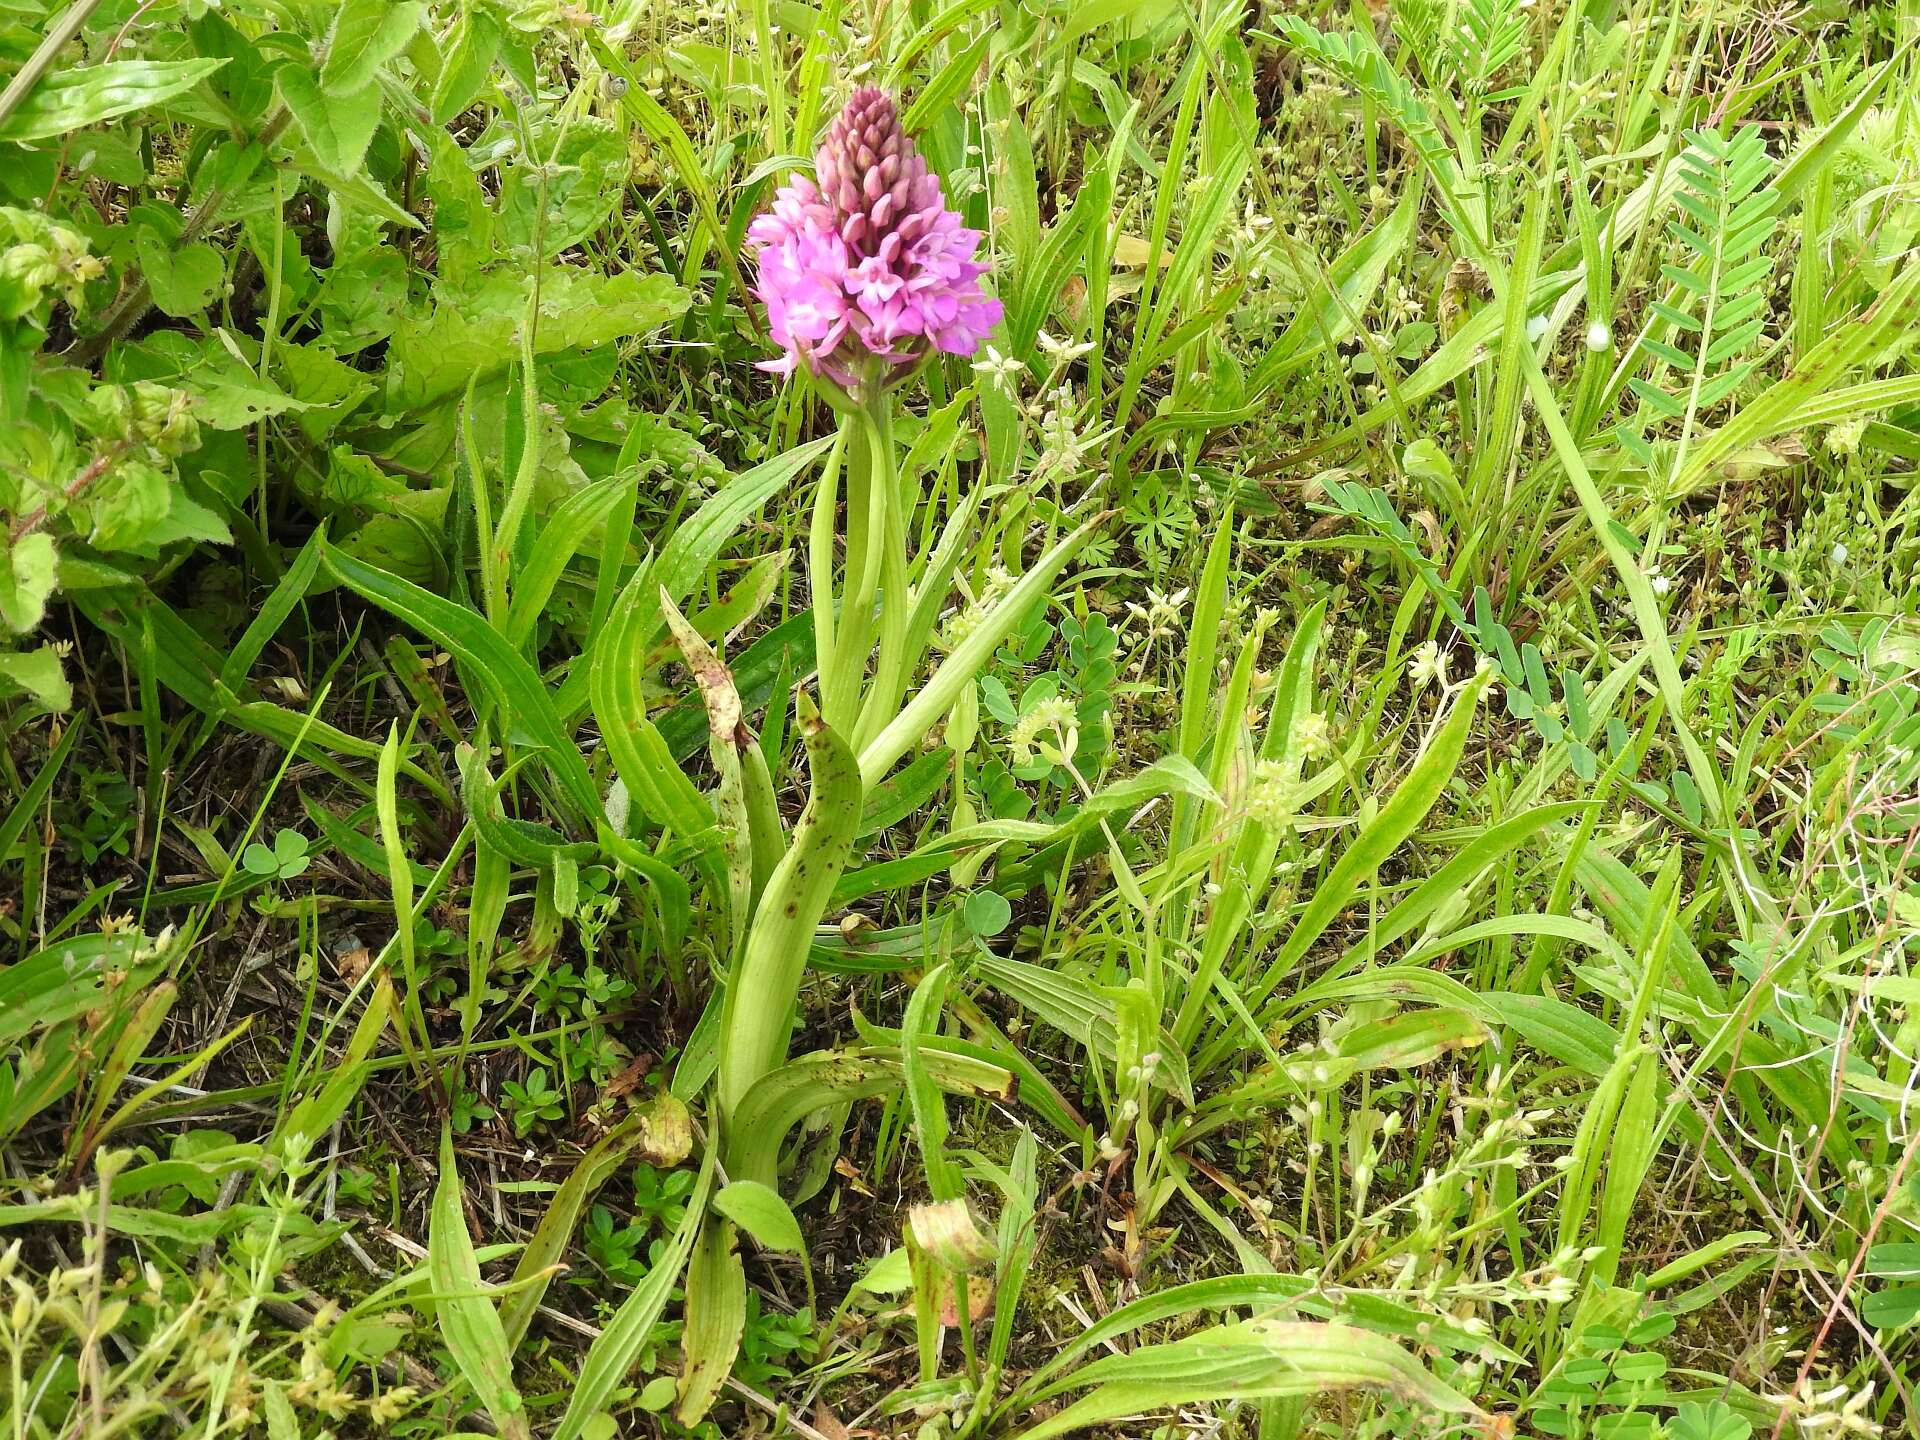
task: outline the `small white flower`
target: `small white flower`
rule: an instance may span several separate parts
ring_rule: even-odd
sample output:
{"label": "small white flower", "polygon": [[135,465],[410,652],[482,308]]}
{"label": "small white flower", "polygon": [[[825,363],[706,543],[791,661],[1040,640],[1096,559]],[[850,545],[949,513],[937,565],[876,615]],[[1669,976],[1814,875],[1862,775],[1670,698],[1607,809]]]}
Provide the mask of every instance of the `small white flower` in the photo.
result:
{"label": "small white flower", "polygon": [[1318,712],[1307,711],[1298,718],[1289,737],[1290,748],[1301,757],[1309,759],[1316,757],[1330,749],[1330,728],[1324,716]]}
{"label": "small white flower", "polygon": [[[1018,719],[1008,736],[1008,745],[1016,764],[1026,764],[1038,756],[1056,765],[1070,759],[1077,746],[1077,712],[1069,700],[1058,695],[1042,700]],[[1050,735],[1056,743],[1046,743]]]}
{"label": "small white flower", "polygon": [[973,363],[972,369],[992,384],[1011,395],[1016,392],[1019,377],[1025,369],[1024,363],[1015,358],[1003,354],[990,344],[986,348],[986,358]]}
{"label": "small white flower", "polygon": [[1077,343],[1062,340],[1042,331],[1037,337],[1037,345],[1057,364],[1069,363],[1089,353],[1093,347],[1091,340]]}
{"label": "small white flower", "polygon": [[1867,417],[1862,415],[1829,428],[1824,436],[1824,443],[1829,452],[1837,456],[1851,456],[1857,452],[1868,423]]}
{"label": "small white flower", "polygon": [[1812,1440],[1838,1440],[1842,1437],[1876,1437],[1884,1432],[1866,1413],[1876,1386],[1870,1381],[1859,1390],[1850,1392],[1844,1384],[1816,1391],[1812,1378],[1802,1380],[1790,1394],[1766,1397],[1781,1408],[1794,1420],[1798,1433]]}
{"label": "small white flower", "polygon": [[1585,344],[1588,350],[1597,353],[1606,351],[1611,348],[1612,340],[1610,328],[1604,320],[1596,318],[1590,324],[1585,334]]}
{"label": "small white flower", "polygon": [[1035,474],[1057,472],[1063,476],[1072,476],[1081,468],[1089,441],[1077,430],[1073,409],[1074,400],[1070,387],[1063,385],[1054,392],[1051,403],[1040,420],[1039,431],[1043,446]]}
{"label": "small white flower", "polygon": [[1445,658],[1437,642],[1429,639],[1418,648],[1408,663],[1407,668],[1410,679],[1415,689],[1422,689],[1431,684],[1447,682],[1447,667]]}
{"label": "small white flower", "polygon": [[1656,572],[1648,575],[1648,581],[1651,589],[1656,595],[1663,596],[1671,590],[1671,580],[1663,574]]}
{"label": "small white flower", "polygon": [[1843,566],[1847,563],[1849,556],[1848,547],[1842,542],[1836,542],[1833,546],[1831,552],[1831,561],[1836,566]]}
{"label": "small white flower", "polygon": [[1527,324],[1527,337],[1530,344],[1537,344],[1547,333],[1550,323],[1549,318],[1543,314],[1530,317]]}
{"label": "small white flower", "polygon": [[1177,629],[1184,627],[1186,606],[1190,596],[1190,588],[1184,587],[1167,595],[1149,586],[1147,606],[1129,600],[1127,607],[1130,614],[1145,623],[1149,640],[1170,634]]}
{"label": "small white flower", "polygon": [[1304,798],[1304,787],[1287,766],[1275,760],[1261,760],[1255,764],[1245,800],[1245,809],[1249,818],[1263,825],[1277,827],[1290,823]]}
{"label": "small white flower", "polygon": [[942,634],[942,642],[949,651],[958,647],[1015,584],[1015,577],[1000,565],[994,565],[988,570],[985,582],[977,595],[972,595],[963,578],[959,583],[962,590],[971,596],[966,607],[949,613]]}

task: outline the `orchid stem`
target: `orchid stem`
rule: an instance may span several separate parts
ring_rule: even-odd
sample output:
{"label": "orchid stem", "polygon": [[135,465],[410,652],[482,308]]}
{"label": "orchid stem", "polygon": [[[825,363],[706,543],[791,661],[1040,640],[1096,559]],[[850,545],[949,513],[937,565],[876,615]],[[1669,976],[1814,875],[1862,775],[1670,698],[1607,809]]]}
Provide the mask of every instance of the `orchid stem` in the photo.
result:
{"label": "orchid stem", "polygon": [[834,651],[823,691],[823,714],[829,726],[841,734],[853,735],[860,711],[861,693],[875,632],[874,613],[881,580],[886,530],[886,483],[874,472],[877,447],[870,433],[874,422],[863,406],[845,412],[841,426],[845,440],[847,488],[845,588],[837,617]]}
{"label": "orchid stem", "polygon": [[891,400],[883,395],[867,411],[869,422],[865,427],[870,447],[874,493],[881,503],[875,508],[880,525],[881,573],[880,577],[879,654],[873,682],[861,711],[856,734],[856,749],[863,747],[897,715],[904,697],[912,658],[906,654],[911,598],[908,592],[906,518],[908,507],[895,459]]}

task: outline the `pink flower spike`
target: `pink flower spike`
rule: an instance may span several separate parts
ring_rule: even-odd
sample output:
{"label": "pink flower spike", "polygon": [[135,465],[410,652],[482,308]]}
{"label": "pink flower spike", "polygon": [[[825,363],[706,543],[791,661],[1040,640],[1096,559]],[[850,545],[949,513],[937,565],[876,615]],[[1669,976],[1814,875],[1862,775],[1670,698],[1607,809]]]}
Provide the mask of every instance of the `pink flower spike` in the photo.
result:
{"label": "pink flower spike", "polygon": [[1001,318],[1002,306],[979,286],[988,265],[974,258],[982,236],[947,207],[941,184],[902,127],[894,99],[876,87],[862,87],[849,99],[817,153],[814,179],[795,174],[747,231],[758,268],[757,296],[767,307],[771,336],[785,353],[760,367],[786,375],[798,366],[856,393],[862,379],[882,388],[897,381],[930,352],[972,356]]}

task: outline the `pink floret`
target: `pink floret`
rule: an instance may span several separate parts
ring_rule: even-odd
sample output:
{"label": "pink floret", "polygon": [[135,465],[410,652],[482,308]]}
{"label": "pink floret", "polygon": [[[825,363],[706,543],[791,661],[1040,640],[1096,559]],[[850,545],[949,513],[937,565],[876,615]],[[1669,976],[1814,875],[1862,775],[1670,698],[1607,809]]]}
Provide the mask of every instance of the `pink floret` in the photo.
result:
{"label": "pink floret", "polygon": [[816,158],[816,180],[797,175],[779,189],[771,209],[754,220],[747,236],[760,270],[756,296],[766,305],[772,337],[784,353],[759,367],[784,376],[800,365],[852,391],[875,358],[886,363],[895,379],[932,351],[964,356],[975,354],[1002,316],[1001,304],[979,286],[988,266],[975,258],[982,237],[948,208],[939,182],[904,131],[891,98],[874,87],[857,90],[834,123]]}

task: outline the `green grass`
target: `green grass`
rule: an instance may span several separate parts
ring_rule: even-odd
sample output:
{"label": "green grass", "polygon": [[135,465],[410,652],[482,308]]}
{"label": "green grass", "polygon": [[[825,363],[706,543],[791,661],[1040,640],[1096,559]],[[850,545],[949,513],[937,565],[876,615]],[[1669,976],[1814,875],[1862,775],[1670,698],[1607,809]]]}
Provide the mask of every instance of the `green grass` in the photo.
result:
{"label": "green grass", "polygon": [[[792,3],[709,5],[18,2],[0,26],[0,1437],[694,1436],[1783,1437],[1920,1436],[1920,974],[1920,4],[1568,3]],[[1005,318],[979,357],[941,357],[879,404],[836,409],[820,384],[775,379],[745,232],[859,82],[884,83],[985,253]]]}

